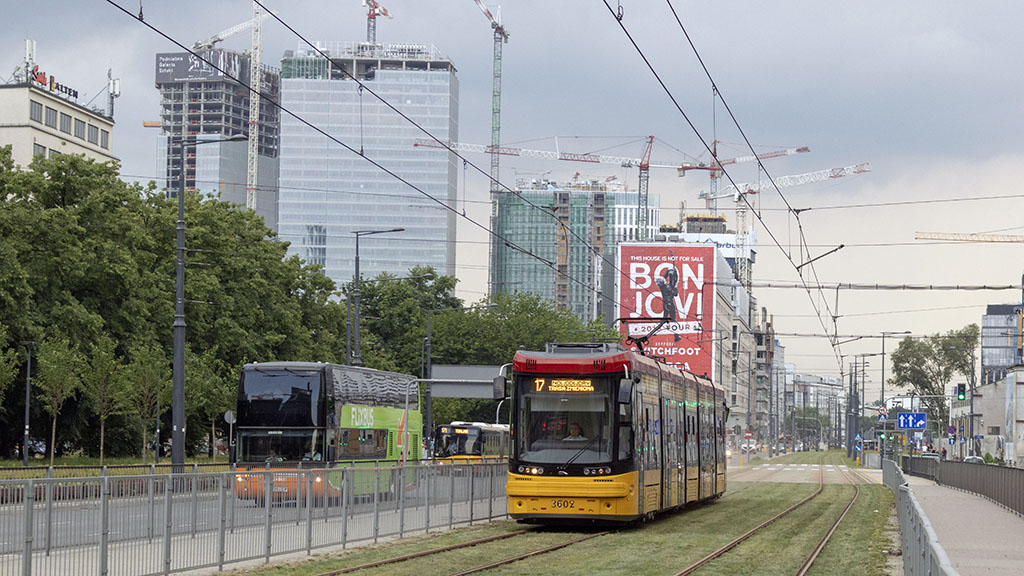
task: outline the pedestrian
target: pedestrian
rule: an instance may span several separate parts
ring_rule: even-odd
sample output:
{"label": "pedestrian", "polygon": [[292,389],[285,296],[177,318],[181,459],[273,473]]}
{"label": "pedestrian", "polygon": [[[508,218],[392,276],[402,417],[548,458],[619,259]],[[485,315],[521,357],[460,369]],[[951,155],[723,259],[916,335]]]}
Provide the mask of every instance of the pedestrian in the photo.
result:
{"label": "pedestrian", "polygon": [[947,452],[946,448],[942,448],[941,455],[942,460],[946,460],[947,456]]}

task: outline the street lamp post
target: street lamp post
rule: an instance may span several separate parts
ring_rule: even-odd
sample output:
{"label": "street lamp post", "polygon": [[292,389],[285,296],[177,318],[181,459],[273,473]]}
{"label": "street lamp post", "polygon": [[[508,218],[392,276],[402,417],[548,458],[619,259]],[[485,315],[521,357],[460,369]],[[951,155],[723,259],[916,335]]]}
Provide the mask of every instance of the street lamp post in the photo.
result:
{"label": "street lamp post", "polygon": [[181,138],[181,163],[179,180],[176,237],[177,242],[175,312],[173,322],[174,347],[173,354],[172,433],[172,463],[176,472],[181,471],[184,464],[185,420],[185,331],[186,325],[184,311],[184,273],[185,237],[184,202],[186,178],[185,162],[186,158],[185,150],[187,146],[225,142],[248,140],[244,135],[239,134],[225,139],[201,140]]}
{"label": "street lamp post", "polygon": [[355,236],[355,252],[354,269],[355,279],[353,295],[353,314],[352,319],[354,338],[352,365],[357,366],[362,366],[360,351],[360,327],[359,323],[360,309],[360,277],[359,238],[364,235],[403,232],[405,228],[394,228],[383,230],[361,230],[352,232]]}
{"label": "street lamp post", "polygon": [[887,335],[907,335],[913,333],[907,329],[906,331],[885,331],[881,332],[882,339],[881,354],[882,358],[881,373],[881,395],[882,405],[885,405],[885,349],[885,339]]}
{"label": "street lamp post", "polygon": [[27,355],[25,394],[24,431],[22,450],[23,462],[23,466],[27,467],[28,463],[30,412],[30,391],[31,379],[30,381],[32,348],[36,343],[33,341],[21,341],[20,344],[26,349]]}

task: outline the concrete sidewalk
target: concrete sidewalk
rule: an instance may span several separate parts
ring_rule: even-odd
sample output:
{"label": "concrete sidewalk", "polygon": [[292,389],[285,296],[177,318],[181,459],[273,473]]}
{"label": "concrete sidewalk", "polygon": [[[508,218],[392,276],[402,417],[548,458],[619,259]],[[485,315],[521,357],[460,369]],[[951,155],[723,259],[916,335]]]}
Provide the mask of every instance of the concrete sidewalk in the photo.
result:
{"label": "concrete sidewalk", "polygon": [[931,480],[907,475],[906,479],[914,495],[927,517],[951,563],[961,576],[986,575],[1014,575],[1024,573],[1024,518],[980,496],[938,485]]}

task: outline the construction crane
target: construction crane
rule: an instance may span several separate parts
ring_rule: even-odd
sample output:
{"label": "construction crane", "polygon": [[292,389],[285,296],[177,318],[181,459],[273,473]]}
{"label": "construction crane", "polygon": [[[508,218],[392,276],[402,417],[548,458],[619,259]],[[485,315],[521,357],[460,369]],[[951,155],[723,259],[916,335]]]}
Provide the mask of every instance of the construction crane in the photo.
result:
{"label": "construction crane", "polygon": [[[650,163],[650,156],[655,136],[651,135],[646,138],[646,147],[641,158],[555,151],[534,150],[521,148],[451,142],[446,145],[453,150],[461,152],[473,152],[490,154],[492,158],[492,212],[496,204],[493,200],[499,189],[496,173],[496,157],[503,156],[530,157],[551,160],[604,164],[612,164],[627,168],[636,167],[640,169],[640,177],[638,201],[637,239],[642,240],[646,238],[646,228],[648,220],[648,181],[650,168],[670,168],[679,170],[710,169],[708,165],[692,163]],[[444,148],[445,146],[432,140],[424,139],[416,139],[413,145],[417,147]],[[732,159],[721,161],[731,163]]]}
{"label": "construction crane", "polygon": [[[680,177],[685,176],[686,172],[696,169],[708,170],[710,177],[709,192],[701,192],[698,197],[706,200],[706,204],[711,213],[717,213],[718,184],[724,172],[722,166],[762,160],[810,152],[809,146],[801,147],[789,148],[757,154],[736,157],[722,160],[714,161],[707,165],[702,165],[698,167],[680,167],[677,172]],[[712,154],[717,158],[717,144],[721,142],[715,139],[712,143]]]}
{"label": "construction crane", "polygon": [[869,172],[870,168],[869,162],[845,167],[828,169],[797,175],[784,176],[752,183],[745,183],[725,188],[721,193],[714,196],[707,195],[707,199],[716,201],[721,198],[732,197],[736,203],[737,217],[737,277],[743,286],[749,289],[751,284],[751,274],[749,266],[749,259],[742,257],[745,253],[748,234],[746,219],[746,202],[742,201],[741,194],[758,194],[762,189],[791,187]]}
{"label": "construction crane", "polygon": [[915,232],[914,240],[942,240],[951,241],[974,242],[1015,243],[1024,243],[1024,235],[983,234],[967,233],[920,232]]}
{"label": "construction crane", "polygon": [[[218,43],[236,34],[245,30],[254,25],[254,20],[249,20],[220,32],[206,40],[202,41],[197,41],[192,47],[192,51],[200,51],[213,49]],[[262,14],[261,20],[268,18],[271,14]]]}
{"label": "construction crane", "polygon": [[[492,91],[492,117],[491,146],[495,149],[500,147],[501,103],[502,51],[502,45],[508,42],[509,34],[501,21],[500,6],[496,9],[497,17],[479,0],[473,0],[488,20],[493,31],[493,68]],[[491,184],[490,188],[491,208],[490,226],[493,230],[497,223],[497,205],[496,198],[499,191],[499,154],[492,154],[490,165]],[[492,271],[496,257],[497,244],[493,240],[490,245],[489,260]],[[489,281],[488,293],[495,294],[493,283]]]}
{"label": "construction crane", "polygon": [[246,203],[246,208],[255,212],[258,168],[260,94],[262,89],[261,58],[262,53],[261,38],[261,24],[264,17],[259,3],[253,0],[253,17],[250,23],[252,29],[250,59],[250,102],[248,124]]}
{"label": "construction crane", "polygon": [[367,43],[376,44],[376,18],[379,16],[390,18],[392,17],[388,10],[382,6],[375,0],[362,0],[362,6],[368,9],[367,20]]}

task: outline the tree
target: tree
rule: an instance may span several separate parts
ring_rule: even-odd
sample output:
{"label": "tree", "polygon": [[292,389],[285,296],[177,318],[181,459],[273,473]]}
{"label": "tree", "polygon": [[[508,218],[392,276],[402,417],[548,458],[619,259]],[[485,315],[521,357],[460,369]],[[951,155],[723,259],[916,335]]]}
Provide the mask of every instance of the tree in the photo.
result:
{"label": "tree", "polygon": [[39,375],[31,381],[39,391],[38,395],[46,412],[51,416],[52,422],[50,447],[50,466],[53,466],[56,442],[56,427],[57,419],[64,405],[81,388],[81,357],[78,351],[72,347],[65,336],[43,340],[38,353]]}
{"label": "tree", "polygon": [[[148,439],[147,431],[156,418],[163,413],[168,403],[166,398],[170,389],[170,375],[167,361],[160,349],[153,344],[134,347],[129,354],[130,361],[124,371],[130,406],[140,420],[142,434],[141,443],[143,462],[145,462]],[[160,446],[155,446],[155,450],[159,450]]]}
{"label": "tree", "polygon": [[104,447],[107,420],[112,416],[125,413],[130,404],[125,384],[124,370],[114,350],[114,342],[105,335],[92,345],[89,361],[83,376],[84,390],[87,397],[91,400],[93,409],[100,421],[100,465],[103,465],[105,451]]}
{"label": "tree", "polygon": [[0,405],[7,391],[16,378],[17,372],[17,353],[15,348],[6,349],[7,341],[7,328],[2,324],[0,324]]}
{"label": "tree", "polygon": [[220,374],[224,368],[218,364],[215,350],[208,350],[201,354],[192,353],[187,356],[186,373],[186,385],[187,411],[209,426],[209,457],[216,458],[216,425],[226,410],[231,409],[235,404],[237,388],[232,384],[238,380],[226,378]]}
{"label": "tree", "polygon": [[936,334],[922,339],[904,338],[891,356],[892,364],[892,375],[888,384],[901,388],[908,388],[915,394],[919,396],[931,422],[936,423],[938,433],[948,420],[948,399],[952,377],[957,374],[972,377],[974,373],[973,367],[974,353],[978,345],[980,330],[976,324],[971,324],[961,329],[948,331],[945,335]]}

